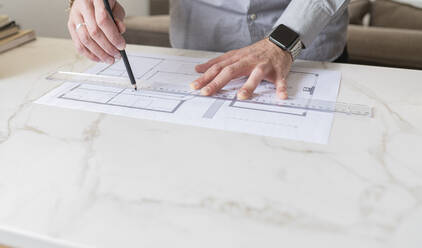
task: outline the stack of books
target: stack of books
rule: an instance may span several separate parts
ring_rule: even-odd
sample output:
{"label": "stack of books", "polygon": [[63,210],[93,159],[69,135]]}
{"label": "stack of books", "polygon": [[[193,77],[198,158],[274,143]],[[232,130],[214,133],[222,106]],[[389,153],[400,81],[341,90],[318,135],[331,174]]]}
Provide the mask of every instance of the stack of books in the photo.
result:
{"label": "stack of books", "polygon": [[0,53],[1,53],[16,47],[33,40],[36,38],[34,30],[21,30],[17,24],[7,15],[0,15]]}

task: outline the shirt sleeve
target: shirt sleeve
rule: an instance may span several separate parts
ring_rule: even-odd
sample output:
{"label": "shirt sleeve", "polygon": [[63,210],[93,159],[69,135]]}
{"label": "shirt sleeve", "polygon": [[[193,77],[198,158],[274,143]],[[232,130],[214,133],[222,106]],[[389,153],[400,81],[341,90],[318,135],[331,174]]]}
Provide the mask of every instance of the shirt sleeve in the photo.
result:
{"label": "shirt sleeve", "polygon": [[332,19],[346,10],[349,0],[292,0],[281,16],[275,24],[274,27],[284,24],[285,25],[300,35],[301,40],[305,47],[309,47],[312,42]]}

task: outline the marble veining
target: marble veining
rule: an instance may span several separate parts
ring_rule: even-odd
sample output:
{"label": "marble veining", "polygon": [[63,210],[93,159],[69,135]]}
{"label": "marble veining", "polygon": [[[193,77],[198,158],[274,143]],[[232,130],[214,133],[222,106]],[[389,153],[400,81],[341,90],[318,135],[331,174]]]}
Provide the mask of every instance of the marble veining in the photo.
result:
{"label": "marble veining", "polygon": [[[336,114],[329,145],[320,145],[212,130],[38,105],[31,103],[60,83],[44,80],[45,76],[64,65],[77,71],[87,67],[90,63],[74,54],[71,41],[41,38],[35,42],[1,55],[0,64],[7,64],[0,83],[0,226],[16,228],[95,247],[217,247],[343,247],[395,247],[418,248],[422,246],[422,161],[420,157],[422,150],[422,93],[421,71],[298,61],[299,66],[342,70],[343,76],[339,101],[358,102],[374,106],[374,118],[364,118]],[[127,49],[180,55],[212,57],[216,54],[193,51],[131,46]],[[397,79],[402,79],[400,87],[396,87]],[[20,63],[22,57],[28,58]]]}

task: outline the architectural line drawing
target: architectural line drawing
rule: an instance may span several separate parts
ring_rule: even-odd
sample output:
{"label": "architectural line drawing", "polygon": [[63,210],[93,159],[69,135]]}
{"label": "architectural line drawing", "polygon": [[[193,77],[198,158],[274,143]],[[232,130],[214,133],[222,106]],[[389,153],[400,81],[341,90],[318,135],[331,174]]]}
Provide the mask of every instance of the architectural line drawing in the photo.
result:
{"label": "architectural line drawing", "polygon": [[[237,92],[248,78],[239,78],[232,81],[213,97],[200,96],[199,91],[192,90],[188,85],[202,75],[194,71],[195,65],[204,62],[204,59],[176,56],[155,55],[157,54],[129,54],[130,59],[135,76],[140,82],[145,82],[140,91],[84,83],[66,82],[60,87],[38,100],[39,103],[71,108],[122,115],[137,118],[170,122],[238,132],[293,139],[321,143],[327,143],[333,115],[329,113],[313,111],[297,107],[300,99],[304,103],[314,100],[336,101],[341,76],[340,72],[293,67],[287,79],[288,85],[289,105],[280,104],[275,94],[275,88],[272,83],[264,81],[258,86],[252,99],[247,101],[239,101],[236,97]],[[113,65],[99,64],[90,69],[87,73],[112,76],[126,76],[124,64],[120,61]]]}

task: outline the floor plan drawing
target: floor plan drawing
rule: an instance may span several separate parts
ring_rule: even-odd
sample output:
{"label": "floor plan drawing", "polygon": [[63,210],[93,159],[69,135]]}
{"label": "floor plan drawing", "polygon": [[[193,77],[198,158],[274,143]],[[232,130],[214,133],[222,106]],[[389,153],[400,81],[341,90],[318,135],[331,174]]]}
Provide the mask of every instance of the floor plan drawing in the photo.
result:
{"label": "floor plan drawing", "polygon": [[[254,97],[248,101],[240,101],[236,99],[237,91],[247,79],[241,78],[232,81],[217,94],[211,97],[200,96],[199,91],[190,89],[189,84],[200,76],[194,69],[195,65],[205,61],[202,59],[151,54],[130,54],[129,58],[136,78],[148,85],[141,85],[141,90],[135,91],[129,88],[125,89],[74,82],[66,82],[62,85],[37,101],[38,103],[128,116],[136,118],[156,120],[247,133],[300,140],[318,143],[327,143],[332,121],[333,114],[288,107],[278,105],[274,85],[265,81],[256,89]],[[287,79],[290,101],[312,99],[335,101],[337,96],[340,80],[340,73],[333,71],[306,69],[293,67]],[[123,77],[127,77],[123,62],[119,61],[113,65],[98,64],[87,72],[94,74]]]}

